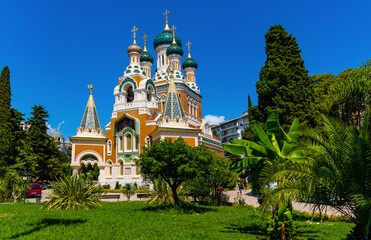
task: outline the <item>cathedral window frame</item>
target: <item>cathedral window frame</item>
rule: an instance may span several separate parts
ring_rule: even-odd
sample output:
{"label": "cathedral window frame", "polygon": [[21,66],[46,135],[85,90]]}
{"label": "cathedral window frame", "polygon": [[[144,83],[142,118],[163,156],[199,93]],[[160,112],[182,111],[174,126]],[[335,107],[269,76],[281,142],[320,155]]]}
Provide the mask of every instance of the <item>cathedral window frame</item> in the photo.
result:
{"label": "cathedral window frame", "polygon": [[[126,132],[124,135],[124,152],[132,152],[133,150],[133,136],[130,132]],[[129,145],[128,145],[130,142],[130,148],[129,150]],[[130,135],[130,139],[129,141],[129,137]]]}
{"label": "cathedral window frame", "polygon": [[118,176],[123,176],[124,174],[124,161],[121,159],[119,159],[118,162],[119,165],[118,170]]}
{"label": "cathedral window frame", "polygon": [[150,147],[151,143],[150,137],[148,135],[145,139],[145,145],[146,147]]}
{"label": "cathedral window frame", "polygon": [[108,160],[107,162],[108,166],[107,171],[107,175],[108,177],[112,177],[112,172],[113,174],[112,167],[113,169],[113,164],[111,160]]}
{"label": "cathedral window frame", "polygon": [[112,153],[112,141],[110,140],[108,140],[107,145],[107,155],[111,155]]}
{"label": "cathedral window frame", "polygon": [[119,153],[122,153],[123,151],[123,136],[121,135],[120,134],[117,138],[117,148]]}

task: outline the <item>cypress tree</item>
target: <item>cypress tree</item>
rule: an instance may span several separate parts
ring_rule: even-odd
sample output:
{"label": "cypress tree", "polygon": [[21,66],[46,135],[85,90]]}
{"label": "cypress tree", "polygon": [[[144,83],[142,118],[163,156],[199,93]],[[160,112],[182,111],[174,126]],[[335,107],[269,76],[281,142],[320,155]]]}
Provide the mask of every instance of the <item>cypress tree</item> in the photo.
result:
{"label": "cypress tree", "polygon": [[12,140],[10,119],[11,117],[11,112],[10,108],[11,104],[11,100],[10,77],[10,73],[9,69],[6,65],[1,71],[0,82],[0,169],[4,169],[9,163],[11,152],[11,144]]}
{"label": "cypress tree", "polygon": [[314,104],[313,79],[308,76],[308,70],[305,69],[304,62],[300,54],[301,51],[296,40],[292,35],[287,33],[281,25],[273,25],[265,35],[266,42],[266,46],[265,50],[267,57],[266,61],[259,74],[259,80],[256,85],[256,89],[258,94],[258,108],[254,110],[253,117],[259,122],[265,122],[270,111],[277,110],[279,114],[279,121],[283,127],[288,127],[292,122],[295,117],[299,118],[302,125],[315,127],[317,123],[317,117],[319,113]]}

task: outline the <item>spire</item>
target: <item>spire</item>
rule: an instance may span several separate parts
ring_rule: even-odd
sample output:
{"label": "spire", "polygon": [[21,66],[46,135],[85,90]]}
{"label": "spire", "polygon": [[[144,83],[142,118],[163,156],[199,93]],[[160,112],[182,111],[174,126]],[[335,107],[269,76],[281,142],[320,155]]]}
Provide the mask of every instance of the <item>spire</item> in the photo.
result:
{"label": "spire", "polygon": [[80,128],[82,131],[89,128],[94,131],[97,131],[101,129],[94,101],[92,92],[93,88],[93,85],[89,84],[88,87],[90,90],[90,94],[85,110],[80,126]]}
{"label": "spire", "polygon": [[145,33],[143,37],[142,37],[144,40],[144,50],[142,51],[147,52],[146,43],[146,38],[148,37]]}
{"label": "spire", "polygon": [[186,44],[188,47],[188,57],[186,58],[191,58],[190,51],[190,45],[192,44],[189,40],[187,44]]}
{"label": "spire", "polygon": [[175,38],[175,30],[177,29],[173,24],[173,27],[169,30],[173,31],[173,40],[172,44],[177,44]]}
{"label": "spire", "polygon": [[169,69],[170,77],[170,81],[168,91],[166,98],[165,106],[163,112],[163,118],[167,118],[169,120],[185,119],[185,117],[178,93],[175,85],[172,66],[171,65]]}
{"label": "spire", "polygon": [[166,9],[165,13],[162,15],[165,15],[166,21],[165,29],[163,30],[170,30],[168,23],[168,15],[170,12]]}

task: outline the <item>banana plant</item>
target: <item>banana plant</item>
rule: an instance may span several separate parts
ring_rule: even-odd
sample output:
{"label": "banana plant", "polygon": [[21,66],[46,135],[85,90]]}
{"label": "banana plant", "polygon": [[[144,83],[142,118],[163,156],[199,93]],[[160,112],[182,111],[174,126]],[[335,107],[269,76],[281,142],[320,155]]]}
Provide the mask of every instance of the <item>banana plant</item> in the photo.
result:
{"label": "banana plant", "polygon": [[238,172],[251,168],[255,169],[250,181],[252,182],[254,192],[260,192],[260,185],[257,183],[260,172],[266,164],[271,164],[282,159],[293,158],[299,156],[301,152],[291,152],[296,145],[298,136],[299,119],[295,118],[287,135],[280,125],[277,111],[271,111],[268,116],[267,123],[266,122],[267,128],[266,133],[257,122],[253,122],[251,125],[252,130],[256,138],[256,142],[242,139],[232,139],[230,144],[224,144],[223,147],[225,151],[233,154],[246,156],[245,157],[232,163],[230,168]]}
{"label": "banana plant", "polygon": [[[270,111],[266,124],[267,128],[266,133],[258,123],[254,122],[250,125],[257,141],[256,142],[240,139],[232,139],[230,144],[223,144],[224,151],[239,155],[243,155],[246,157],[232,163],[231,168],[240,171],[251,168],[255,170],[249,180],[253,188],[253,193],[263,193],[268,197],[263,197],[262,210],[266,211],[270,205],[274,209],[272,219],[278,219],[276,224],[272,225],[274,229],[270,229],[270,232],[274,232],[284,240],[292,234],[290,230],[291,220],[286,219],[287,211],[293,211],[285,206],[291,204],[291,194],[286,194],[285,197],[276,197],[274,190],[266,189],[261,189],[272,181],[277,181],[280,189],[291,182],[285,182],[285,173],[281,174],[283,168],[287,165],[293,167],[291,163],[297,159],[302,159],[303,152],[293,150],[297,143],[298,136],[299,120],[295,118],[287,134],[280,125],[278,115],[276,111]],[[274,170],[278,170],[280,174],[276,175]]]}

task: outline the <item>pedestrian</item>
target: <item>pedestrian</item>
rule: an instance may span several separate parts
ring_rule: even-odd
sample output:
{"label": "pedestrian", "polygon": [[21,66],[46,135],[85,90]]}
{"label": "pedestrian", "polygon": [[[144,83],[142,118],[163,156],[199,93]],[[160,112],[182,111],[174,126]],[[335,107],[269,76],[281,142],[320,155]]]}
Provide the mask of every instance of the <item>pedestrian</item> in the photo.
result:
{"label": "pedestrian", "polygon": [[240,182],[239,181],[236,187],[237,195],[238,197],[239,195],[239,190]]}
{"label": "pedestrian", "polygon": [[239,181],[238,188],[239,186],[239,192],[241,196],[242,194],[243,184],[240,182]]}

